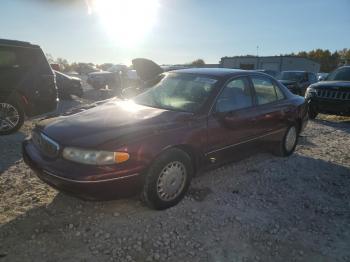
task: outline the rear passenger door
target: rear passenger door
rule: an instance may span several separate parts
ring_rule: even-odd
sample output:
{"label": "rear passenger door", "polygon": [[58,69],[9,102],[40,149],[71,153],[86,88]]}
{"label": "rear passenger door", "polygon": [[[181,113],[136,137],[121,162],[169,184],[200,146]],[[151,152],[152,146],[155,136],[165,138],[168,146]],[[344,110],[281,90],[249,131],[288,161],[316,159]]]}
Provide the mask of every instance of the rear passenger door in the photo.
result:
{"label": "rear passenger door", "polygon": [[257,75],[251,77],[252,84],[254,89],[255,97],[256,110],[258,114],[255,125],[256,127],[256,132],[257,136],[262,136],[270,134],[278,131],[282,129],[286,126],[286,114],[288,110],[288,107],[285,102],[285,97],[283,93],[279,88],[277,84],[270,78],[263,76]]}

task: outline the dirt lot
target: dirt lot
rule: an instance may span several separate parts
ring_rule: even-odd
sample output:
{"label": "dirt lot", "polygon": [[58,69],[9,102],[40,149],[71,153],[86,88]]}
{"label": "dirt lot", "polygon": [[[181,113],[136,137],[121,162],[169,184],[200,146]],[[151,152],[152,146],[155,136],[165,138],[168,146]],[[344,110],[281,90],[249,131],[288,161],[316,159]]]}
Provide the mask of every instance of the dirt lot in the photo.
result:
{"label": "dirt lot", "polygon": [[[145,207],[137,198],[104,202],[87,202],[59,193],[42,183],[21,160],[20,143],[30,131],[33,122],[27,121],[24,128],[16,134],[0,138],[0,261],[273,261],[350,261],[350,119],[320,116],[323,120],[312,121],[301,138],[295,154],[288,158],[278,158],[266,153],[261,153],[212,171],[204,173],[194,179],[189,193],[179,205],[165,211],[154,211]],[[62,110],[79,105],[81,100],[62,103]]]}

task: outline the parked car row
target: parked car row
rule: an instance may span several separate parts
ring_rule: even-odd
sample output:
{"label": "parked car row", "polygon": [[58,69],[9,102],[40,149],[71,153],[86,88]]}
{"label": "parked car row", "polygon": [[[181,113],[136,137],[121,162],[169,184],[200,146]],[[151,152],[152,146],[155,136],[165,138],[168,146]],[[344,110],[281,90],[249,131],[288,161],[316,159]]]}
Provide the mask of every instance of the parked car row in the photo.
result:
{"label": "parked car row", "polygon": [[[139,193],[147,205],[156,209],[164,209],[177,204],[184,196],[193,177],[202,170],[215,167],[229,161],[242,151],[259,146],[271,151],[280,156],[289,156],[295,150],[300,132],[305,128],[309,117],[314,118],[319,113],[350,114],[350,67],[341,67],[330,74],[324,81],[318,82],[315,74],[301,71],[285,71],[276,79],[265,72],[219,68],[183,69],[165,72],[158,64],[146,59],[134,59],[133,64],[138,83],[131,87],[125,86],[126,73],[120,70],[103,74],[119,76],[121,95],[133,97],[128,100],[113,98],[61,116],[48,118],[38,123],[30,136],[22,144],[24,161],[35,171],[40,179],[57,189],[88,199],[101,199],[127,196]],[[55,110],[59,97],[64,97],[71,94],[82,95],[81,80],[52,70],[39,46],[25,42],[0,40],[0,134],[8,134],[17,130],[23,122],[25,116],[32,116]]]}

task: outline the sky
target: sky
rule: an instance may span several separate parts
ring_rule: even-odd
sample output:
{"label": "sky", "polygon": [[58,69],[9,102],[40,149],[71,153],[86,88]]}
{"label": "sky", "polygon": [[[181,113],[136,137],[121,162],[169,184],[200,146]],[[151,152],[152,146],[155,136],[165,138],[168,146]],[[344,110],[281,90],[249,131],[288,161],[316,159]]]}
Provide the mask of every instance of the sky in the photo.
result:
{"label": "sky", "polygon": [[0,38],[28,41],[40,45],[45,53],[50,53],[54,58],[61,57],[71,62],[91,62],[100,64],[106,62],[130,64],[131,59],[138,57],[149,58],[160,64],[178,64],[190,62],[198,58],[204,59],[206,63],[218,63],[221,57],[250,54],[262,56],[269,55],[277,55],[319,48],[328,49],[332,51],[350,47],[350,0],[199,0],[0,0]]}

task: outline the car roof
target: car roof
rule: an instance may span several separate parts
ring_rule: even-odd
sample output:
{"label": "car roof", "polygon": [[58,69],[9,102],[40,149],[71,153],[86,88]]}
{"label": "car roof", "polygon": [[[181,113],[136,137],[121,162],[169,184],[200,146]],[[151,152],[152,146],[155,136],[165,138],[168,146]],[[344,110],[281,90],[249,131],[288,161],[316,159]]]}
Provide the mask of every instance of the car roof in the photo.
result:
{"label": "car roof", "polygon": [[281,72],[287,72],[300,73],[306,73],[309,71],[295,70],[288,70],[284,71]]}
{"label": "car roof", "polygon": [[191,68],[189,69],[183,69],[171,71],[171,72],[180,73],[194,74],[201,75],[217,77],[228,77],[241,74],[247,74],[252,73],[252,71],[236,69],[220,68]]}
{"label": "car roof", "polygon": [[4,39],[0,39],[0,45],[4,45],[13,46],[22,47],[39,48],[39,46],[37,45],[32,44],[29,42],[14,40]]}

